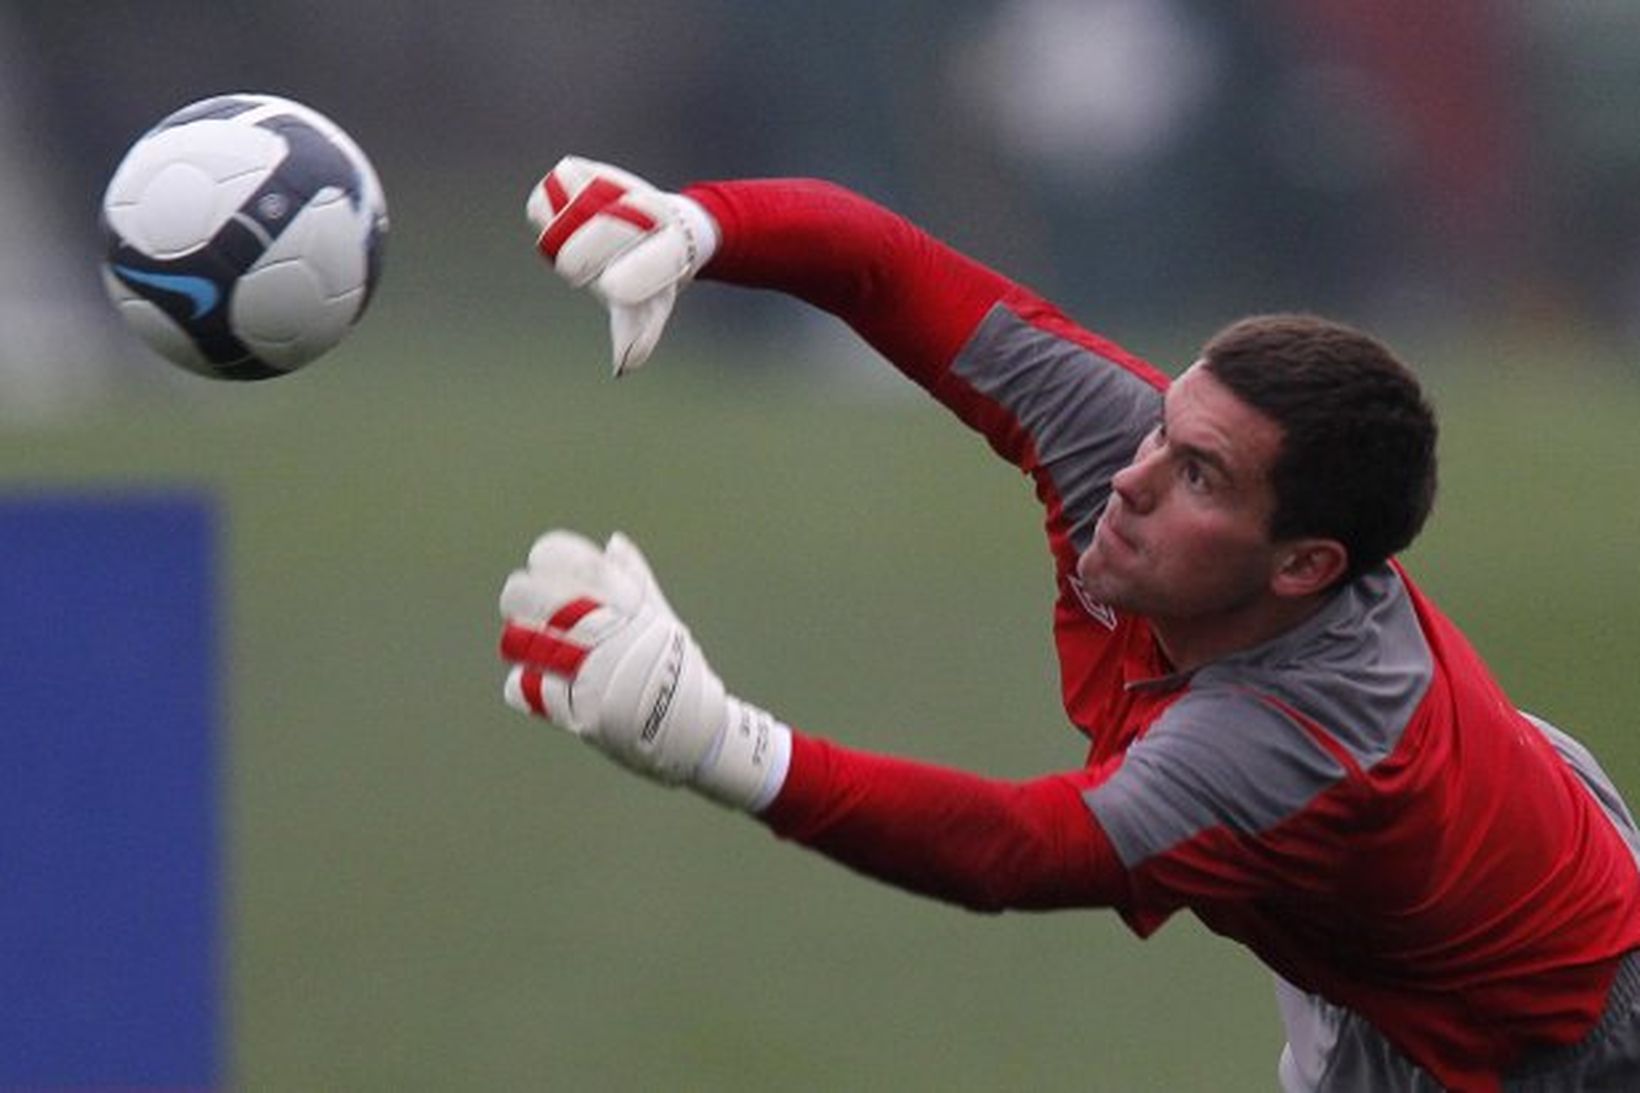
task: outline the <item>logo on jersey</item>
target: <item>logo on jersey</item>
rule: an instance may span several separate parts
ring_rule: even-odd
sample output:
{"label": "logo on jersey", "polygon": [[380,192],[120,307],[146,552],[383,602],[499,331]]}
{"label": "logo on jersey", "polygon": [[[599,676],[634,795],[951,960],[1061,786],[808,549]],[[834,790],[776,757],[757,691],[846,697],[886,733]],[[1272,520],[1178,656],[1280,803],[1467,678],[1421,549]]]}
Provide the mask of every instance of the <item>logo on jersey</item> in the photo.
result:
{"label": "logo on jersey", "polygon": [[1089,616],[1109,630],[1115,630],[1117,625],[1117,612],[1111,607],[1093,599],[1078,575],[1073,574],[1068,577],[1068,582],[1080,605]]}

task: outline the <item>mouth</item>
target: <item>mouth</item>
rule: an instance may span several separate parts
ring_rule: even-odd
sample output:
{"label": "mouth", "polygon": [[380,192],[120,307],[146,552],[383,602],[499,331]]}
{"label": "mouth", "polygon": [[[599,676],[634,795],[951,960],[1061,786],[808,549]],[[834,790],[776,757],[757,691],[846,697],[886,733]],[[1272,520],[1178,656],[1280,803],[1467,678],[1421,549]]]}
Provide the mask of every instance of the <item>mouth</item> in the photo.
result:
{"label": "mouth", "polygon": [[1138,552],[1135,544],[1118,526],[1111,507],[1107,507],[1096,524],[1093,540],[1093,545],[1102,552],[1109,553],[1113,547],[1119,552],[1131,554]]}

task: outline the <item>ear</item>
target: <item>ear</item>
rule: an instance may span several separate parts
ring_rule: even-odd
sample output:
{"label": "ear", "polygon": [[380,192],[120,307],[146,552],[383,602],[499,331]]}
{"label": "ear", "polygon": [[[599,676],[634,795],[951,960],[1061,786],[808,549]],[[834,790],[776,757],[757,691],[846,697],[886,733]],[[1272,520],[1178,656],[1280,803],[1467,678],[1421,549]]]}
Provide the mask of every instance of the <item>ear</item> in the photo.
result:
{"label": "ear", "polygon": [[1335,539],[1316,538],[1295,540],[1282,545],[1278,554],[1277,566],[1271,577],[1270,590],[1281,598],[1297,598],[1322,592],[1335,583],[1347,570],[1349,562],[1348,549]]}

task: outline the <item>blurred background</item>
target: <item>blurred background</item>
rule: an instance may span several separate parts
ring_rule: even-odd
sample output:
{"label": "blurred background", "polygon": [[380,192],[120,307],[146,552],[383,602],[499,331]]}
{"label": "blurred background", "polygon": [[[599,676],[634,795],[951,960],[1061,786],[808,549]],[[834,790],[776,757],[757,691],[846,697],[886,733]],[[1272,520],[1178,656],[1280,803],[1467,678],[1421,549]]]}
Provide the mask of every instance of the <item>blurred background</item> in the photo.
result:
{"label": "blurred background", "polygon": [[[1593,744],[1630,797],[1640,793],[1640,683],[1630,665],[1640,636],[1640,214],[1640,7],[1620,1],[1002,0],[390,3],[0,2],[0,471],[11,494],[186,488],[213,498],[224,530],[224,1083],[251,1089],[1271,1088],[1280,1038],[1266,975],[1251,958],[1183,919],[1141,944],[1104,913],[978,918],[860,881],[702,803],[647,788],[500,706],[494,593],[536,533],[552,525],[634,533],[730,685],[802,726],[852,743],[1020,778],[1079,762],[1057,703],[1047,558],[1026,484],[829,320],[766,294],[695,287],[646,372],[611,384],[602,313],[561,286],[530,249],[521,211],[527,187],[568,150],[627,166],[666,188],[712,177],[819,174],[856,187],[1061,303],[1073,316],[1175,372],[1222,322],[1253,310],[1320,310],[1382,333],[1427,375],[1445,420],[1442,506],[1410,564],[1471,634],[1517,699]],[[387,190],[392,221],[385,276],[366,321],[342,347],[296,376],[248,387],[203,381],[159,362],[118,325],[101,294],[96,216],[103,185],[132,139],[181,104],[236,89],[286,94],[331,115],[369,152]]]}

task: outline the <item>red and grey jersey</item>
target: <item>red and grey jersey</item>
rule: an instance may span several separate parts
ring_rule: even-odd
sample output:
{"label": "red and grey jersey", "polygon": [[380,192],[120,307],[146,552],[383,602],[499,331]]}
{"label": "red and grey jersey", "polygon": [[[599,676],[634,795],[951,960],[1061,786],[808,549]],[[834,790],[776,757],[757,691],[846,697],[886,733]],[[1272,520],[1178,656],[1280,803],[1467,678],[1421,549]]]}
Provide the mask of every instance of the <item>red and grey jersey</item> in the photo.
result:
{"label": "red and grey jersey", "polygon": [[1340,588],[1316,615],[1278,638],[1183,675],[1171,674],[1146,622],[1087,601],[1073,575],[1117,472],[1158,417],[1166,378],[1131,354],[1075,325],[1033,293],[966,258],[882,208],[823,182],[772,181],[698,186],[688,191],[718,220],[723,242],[702,276],[789,292],[836,314],[1033,479],[1059,581],[1053,622],[1066,712],[1088,741],[1081,767],[1016,784],[858,751],[797,732],[788,780],[764,818],[778,832],[887,882],[979,909],[1111,906],[1142,936],[1182,908],[1249,948],[1292,985],[1362,1017],[1404,1054],[1452,1088],[1488,1088],[1529,1053],[1577,1041],[1597,1021],[1621,956],[1640,944],[1640,871],[1615,820],[1628,819],[1608,781],[1566,738],[1514,709],[1467,641],[1392,563]]}

